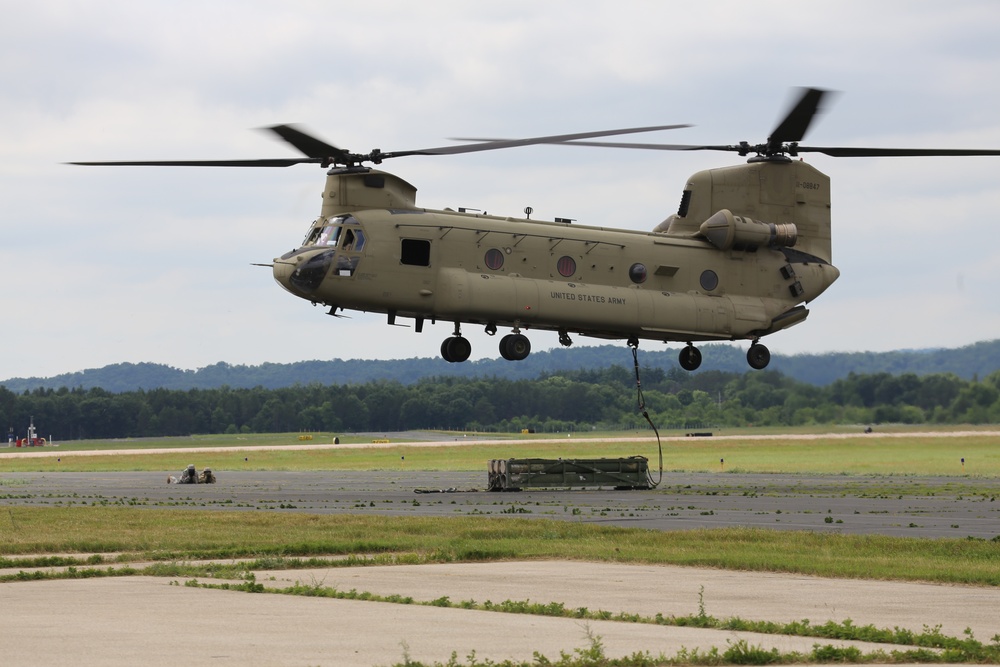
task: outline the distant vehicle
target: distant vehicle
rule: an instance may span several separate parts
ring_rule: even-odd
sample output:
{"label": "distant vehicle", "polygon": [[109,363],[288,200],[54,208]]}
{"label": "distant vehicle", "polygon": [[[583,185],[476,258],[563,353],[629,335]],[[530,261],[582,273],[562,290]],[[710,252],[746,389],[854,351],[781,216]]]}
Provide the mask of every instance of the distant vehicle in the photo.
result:
{"label": "distant vehicle", "polygon": [[47,444],[45,437],[38,437],[33,422],[33,418],[32,418],[25,438],[16,439],[16,447],[24,447],[43,446]]}

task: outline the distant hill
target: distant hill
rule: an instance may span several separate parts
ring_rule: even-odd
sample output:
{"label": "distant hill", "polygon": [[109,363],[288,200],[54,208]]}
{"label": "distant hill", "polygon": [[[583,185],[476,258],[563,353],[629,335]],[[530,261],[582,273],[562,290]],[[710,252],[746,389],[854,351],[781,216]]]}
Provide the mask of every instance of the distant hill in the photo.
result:
{"label": "distant hill", "polygon": [[[0,382],[5,388],[18,393],[37,388],[101,388],[114,393],[143,389],[181,389],[211,388],[227,385],[234,388],[262,386],[269,389],[304,384],[361,384],[382,379],[410,385],[426,377],[500,377],[512,379],[530,379],[562,371],[620,366],[630,368],[633,362],[629,349],[623,344],[535,351],[523,362],[510,362],[499,359],[450,364],[439,358],[416,358],[393,360],[317,360],[283,364],[267,363],[256,366],[232,365],[222,362],[196,370],[184,370],[153,363],[123,363],[45,378],[14,378]],[[826,385],[853,372],[859,374],[889,373],[894,375],[952,373],[966,380],[985,376],[1000,368],[1000,339],[953,349],[943,349],[786,355],[774,354],[769,369],[810,384]],[[754,372],[747,367],[744,350],[736,345],[715,344],[702,346],[704,361],[700,371]],[[655,350],[644,346],[639,355],[641,366],[669,370],[678,368],[676,348]]]}

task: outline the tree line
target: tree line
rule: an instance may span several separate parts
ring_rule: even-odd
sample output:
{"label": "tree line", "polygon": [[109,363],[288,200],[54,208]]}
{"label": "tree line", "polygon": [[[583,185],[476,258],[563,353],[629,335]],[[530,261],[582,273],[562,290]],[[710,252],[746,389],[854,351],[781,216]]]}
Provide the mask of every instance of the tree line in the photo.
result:
{"label": "tree line", "polygon": [[[341,384],[355,385],[384,380],[410,385],[429,378],[451,377],[532,380],[544,374],[560,373],[564,369],[602,369],[629,363],[630,352],[623,344],[593,346],[589,345],[535,351],[524,361],[512,364],[502,359],[482,359],[459,364],[449,364],[439,357],[384,360],[348,359],[313,360],[288,363],[265,363],[253,366],[218,363],[195,370],[184,370],[161,364],[124,362],[46,378],[12,378],[1,380],[0,384],[17,393],[33,389],[67,387],[102,388],[114,393],[133,391],[143,388],[194,389],[262,387],[272,389],[315,383],[328,384],[333,377]],[[828,352],[820,354],[773,355],[769,368],[806,383],[825,386],[852,373],[883,373],[924,375],[949,372],[965,379],[971,379],[984,368],[1000,368],[1000,342],[999,338],[953,349],[907,350],[884,352]],[[700,372],[717,371],[741,374],[747,370],[744,346],[727,343],[708,343],[701,348],[705,357]],[[678,368],[678,349],[644,345],[641,355],[645,366],[666,371]]]}
{"label": "tree line", "polygon": [[[528,428],[541,432],[645,428],[645,421],[640,414],[635,374],[632,368],[617,367],[548,373],[531,380],[442,377],[425,379],[410,385],[384,380],[348,385],[309,384],[276,389],[227,387],[185,390],[154,389],[112,393],[103,389],[36,389],[18,394],[0,386],[0,422],[22,438],[31,418],[40,435],[62,440],[230,433],[301,432],[386,432],[411,429],[435,429],[510,432]],[[641,372],[643,406],[659,429],[827,424],[920,423],[1000,423],[1000,370],[981,379],[964,380],[953,374],[851,374],[824,387],[803,383],[773,371],[737,373],[720,371],[689,373],[676,369],[645,368]]]}

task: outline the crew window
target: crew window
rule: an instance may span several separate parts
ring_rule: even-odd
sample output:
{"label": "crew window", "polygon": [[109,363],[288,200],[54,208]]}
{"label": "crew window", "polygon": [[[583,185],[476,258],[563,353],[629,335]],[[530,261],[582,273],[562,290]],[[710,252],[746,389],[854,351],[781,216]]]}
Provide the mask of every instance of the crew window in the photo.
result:
{"label": "crew window", "polygon": [[358,228],[345,228],[343,245],[342,248],[345,251],[361,252],[363,250],[365,242],[365,234]]}
{"label": "crew window", "polygon": [[406,265],[425,266],[430,266],[430,240],[408,239],[402,239],[401,244],[401,263]]}

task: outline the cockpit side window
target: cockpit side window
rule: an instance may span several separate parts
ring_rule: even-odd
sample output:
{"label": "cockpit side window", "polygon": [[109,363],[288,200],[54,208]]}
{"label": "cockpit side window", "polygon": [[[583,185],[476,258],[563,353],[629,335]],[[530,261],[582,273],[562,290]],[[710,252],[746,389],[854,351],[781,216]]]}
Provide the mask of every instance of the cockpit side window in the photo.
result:
{"label": "cockpit side window", "polygon": [[342,237],[343,239],[342,249],[346,252],[359,252],[363,250],[365,243],[365,236],[360,228],[353,228],[345,227]]}

